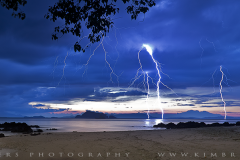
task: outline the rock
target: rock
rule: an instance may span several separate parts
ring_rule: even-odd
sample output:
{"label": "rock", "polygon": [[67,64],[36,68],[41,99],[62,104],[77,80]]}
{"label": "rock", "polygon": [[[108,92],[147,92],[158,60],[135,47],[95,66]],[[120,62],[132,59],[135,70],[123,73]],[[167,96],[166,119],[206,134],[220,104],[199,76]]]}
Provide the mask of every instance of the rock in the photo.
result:
{"label": "rock", "polygon": [[41,128],[37,125],[30,125],[31,128]]}
{"label": "rock", "polygon": [[30,126],[29,126],[25,123],[17,123],[13,122],[9,123],[5,122],[6,123],[0,124],[0,128],[3,128],[2,131],[20,132],[29,133],[33,132],[33,131]]}
{"label": "rock", "polygon": [[207,125],[203,122],[201,122],[200,125],[201,127],[205,127]]}
{"label": "rock", "polygon": [[49,129],[45,129],[48,130],[58,130],[55,128],[51,128]]}
{"label": "rock", "polygon": [[173,123],[171,122],[167,124],[166,127],[168,129],[176,128],[176,125]]}
{"label": "rock", "polygon": [[167,124],[161,123],[158,124],[153,126],[154,127],[160,127],[169,129],[182,128],[192,128],[207,127],[212,127],[227,126],[236,126],[234,125],[240,126],[240,121],[238,122],[235,123],[237,124],[229,124],[229,122],[225,122],[222,124],[217,123],[207,124],[203,123],[205,122],[200,122],[200,123],[198,122],[190,121],[188,122],[179,122],[177,125],[173,123],[172,122]]}
{"label": "rock", "polygon": [[187,122],[185,124],[185,128],[199,128],[201,126],[200,123],[192,121]]}
{"label": "rock", "polygon": [[166,125],[164,123],[160,123],[158,124],[153,126],[153,127],[157,127],[166,128]]}
{"label": "rock", "polygon": [[0,133],[0,137],[4,137],[6,136],[2,133]]}
{"label": "rock", "polygon": [[58,130],[56,128],[52,128],[49,130]]}
{"label": "rock", "polygon": [[221,125],[226,126],[230,126],[229,122],[225,122]]}
{"label": "rock", "polygon": [[33,132],[43,132],[43,130],[41,129],[37,129],[37,130]]}
{"label": "rock", "polygon": [[212,127],[221,126],[221,124],[217,123],[214,123],[206,125]]}

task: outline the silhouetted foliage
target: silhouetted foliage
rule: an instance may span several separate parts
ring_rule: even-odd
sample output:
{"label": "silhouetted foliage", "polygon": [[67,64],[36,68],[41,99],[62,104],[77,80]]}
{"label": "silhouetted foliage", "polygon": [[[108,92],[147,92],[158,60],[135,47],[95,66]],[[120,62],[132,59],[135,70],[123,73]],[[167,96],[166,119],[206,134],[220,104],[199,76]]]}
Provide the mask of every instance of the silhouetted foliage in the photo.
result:
{"label": "silhouetted foliage", "polygon": [[[114,22],[111,16],[115,15],[120,10],[116,5],[117,0],[61,0],[53,6],[49,6],[48,12],[45,16],[45,18],[49,19],[54,22],[59,18],[65,21],[64,27],[60,26],[55,27],[55,31],[52,35],[52,40],[57,40],[61,36],[64,34],[71,33],[80,38],[83,32],[82,29],[82,25],[86,24],[84,25],[92,32],[87,36],[91,43],[99,42],[109,31],[110,28],[113,27]],[[137,16],[141,13],[146,13],[149,9],[149,7],[155,6],[155,0],[119,0],[125,3],[131,3],[126,9],[127,13],[131,14],[131,18],[136,20]],[[85,52],[85,48],[83,48],[77,41],[74,46],[74,51],[81,51]],[[60,36],[59,35],[60,32]]]}
{"label": "silhouetted foliage", "polygon": [[[70,33],[80,38],[83,32],[82,29],[82,25],[85,25],[92,32],[87,36],[91,43],[99,42],[109,31],[110,28],[113,27],[114,22],[111,16],[112,16],[119,12],[119,8],[116,5],[117,0],[59,0],[54,6],[49,6],[48,13],[44,17],[54,22],[58,19],[62,19],[66,22],[63,26],[59,26],[55,27],[54,33],[52,35],[52,40],[57,40],[61,36],[65,34]],[[130,4],[126,7],[127,13],[131,15],[131,19],[137,19],[138,15],[141,13],[145,14],[150,9],[148,8],[156,5],[155,0],[118,0],[123,2],[124,4],[128,3]],[[17,17],[23,20],[26,16],[24,12],[19,11],[19,6],[23,6],[27,4],[27,0],[0,0],[1,6],[9,10],[12,9],[13,11],[12,16]],[[85,52],[85,48],[80,45],[78,41],[74,45],[74,51],[81,51]],[[59,33],[61,34],[59,37]]]}
{"label": "silhouetted foliage", "polygon": [[20,19],[24,20],[26,16],[24,12],[20,11],[19,10],[19,6],[23,6],[28,3],[27,2],[26,0],[0,0],[1,6],[9,10],[13,10],[12,16],[17,17]]}

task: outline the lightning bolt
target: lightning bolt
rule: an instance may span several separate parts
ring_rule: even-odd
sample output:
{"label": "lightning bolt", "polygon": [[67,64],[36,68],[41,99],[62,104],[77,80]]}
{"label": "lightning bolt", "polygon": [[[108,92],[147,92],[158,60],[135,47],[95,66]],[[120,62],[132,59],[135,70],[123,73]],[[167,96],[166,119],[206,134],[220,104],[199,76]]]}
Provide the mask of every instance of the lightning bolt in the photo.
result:
{"label": "lightning bolt", "polygon": [[[148,88],[147,99],[149,98],[150,91],[149,87],[149,83],[148,79],[151,78],[148,74],[148,73],[143,71],[142,64],[140,58],[140,52],[141,52],[143,48],[145,48],[151,57],[154,63],[155,63],[155,67],[157,71],[158,79],[157,84],[156,85],[153,81],[153,84],[155,84],[157,88],[157,101],[160,107],[162,115],[162,120],[164,116],[164,111],[161,105],[160,89],[159,87],[160,83],[164,86],[172,91],[176,94],[173,90],[163,83],[161,81],[161,76],[160,72],[162,72],[161,69],[160,63],[153,57],[153,53],[152,49],[149,45],[145,44],[143,44],[141,49],[139,50],[138,55],[138,59],[140,67],[139,67],[135,76],[132,81],[132,82],[129,87],[131,87],[142,75],[144,80],[143,83],[145,88],[145,84],[147,83]],[[147,75],[147,82],[144,81],[146,80],[145,75]],[[148,110],[148,118],[149,116],[149,108]],[[140,73],[141,70],[141,75]]]}
{"label": "lightning bolt", "polygon": [[59,86],[63,78],[65,78],[65,70],[67,63],[66,65],[66,60],[69,54],[68,51],[67,53],[64,60],[64,66],[62,72],[62,76],[57,86]]}
{"label": "lightning bolt", "polygon": [[209,41],[206,37],[206,41],[207,41],[213,45],[215,52],[217,52],[214,42]]}
{"label": "lightning bolt", "polygon": [[[220,69],[221,75],[222,73],[221,79],[219,83],[220,88],[219,90],[221,97],[222,103],[223,101],[223,107],[225,115],[224,118],[225,120],[227,115],[226,108],[226,102],[224,100],[222,92],[222,87],[223,89],[222,84],[223,81],[224,83],[223,79],[224,81],[224,76],[226,76],[222,70],[222,65],[220,65]],[[211,41],[206,38],[206,41],[212,44],[213,47],[215,52],[217,52],[216,47],[214,43],[214,42]],[[201,59],[204,51],[204,50],[202,46],[201,47],[201,42],[202,38],[199,42],[199,44],[202,50]],[[214,77],[213,77],[216,71],[216,69],[212,75],[213,83],[214,86]],[[227,77],[226,80],[228,80]],[[202,58],[201,61],[202,63]],[[214,91],[215,93],[215,88]]]}
{"label": "lightning bolt", "polygon": [[150,92],[149,85],[149,80],[148,82],[149,77],[148,72],[146,72],[147,78],[147,90],[148,88],[147,93],[147,97],[146,102],[148,107],[148,111],[147,114],[149,120],[149,108],[148,101]]}
{"label": "lightning bolt", "polygon": [[224,109],[225,115],[224,119],[226,119],[227,113],[226,114],[226,110],[225,106],[226,108],[226,103],[223,98],[222,91],[222,84],[224,76],[224,72],[222,70],[222,66],[220,66],[220,71],[222,74],[221,80],[220,83],[220,93],[222,101],[224,105]]}
{"label": "lightning bolt", "polygon": [[[236,82],[231,80],[227,78],[226,74],[223,72],[223,68],[226,68],[221,65],[219,71],[220,73],[221,71],[221,79],[219,83],[219,89],[221,101],[223,102],[223,107],[225,115],[224,118],[225,120],[227,116],[226,105],[226,103],[223,97],[223,92],[222,94],[223,85],[221,84],[225,83],[228,87],[232,87],[228,84],[228,81],[231,81],[237,84]],[[215,92],[215,83],[214,76],[216,72],[218,69],[217,69],[213,72],[212,77],[212,78],[211,78],[206,82],[208,82],[212,79],[213,81],[213,95]],[[228,70],[227,71],[228,73]]]}
{"label": "lightning bolt", "polygon": [[[102,36],[102,38],[100,42],[93,51],[92,53],[88,58],[88,59],[85,64],[82,64],[81,67],[78,68],[78,70],[83,69],[81,68],[85,67],[85,69],[82,75],[83,77],[86,72],[87,72],[88,66],[92,57],[94,56],[96,51],[98,48],[102,48],[104,52],[105,67],[106,65],[110,70],[110,82],[113,83],[114,83],[113,78],[113,76],[115,76],[119,87],[119,76],[114,72],[114,68],[112,68],[112,67],[108,60],[108,53],[105,48],[103,43],[105,39],[105,36]],[[57,85],[58,86],[59,86],[65,76],[65,69],[67,65],[66,60],[70,55],[67,51],[67,53],[64,59],[64,65],[62,71],[62,75]],[[78,43],[80,43],[83,39],[88,38],[88,36],[92,33],[87,34],[89,35],[83,36],[84,37],[78,39]],[[83,50],[85,50],[90,46],[93,44],[90,42],[84,46]],[[116,50],[116,48],[118,43],[117,38],[116,39],[117,43],[115,47]],[[76,55],[80,53],[76,53],[72,55]],[[58,58],[57,56],[55,63],[56,63]],[[69,48],[72,50],[73,46]],[[99,33],[103,35],[103,33],[101,32]],[[90,47],[90,51],[91,53],[91,49]],[[116,35],[114,36],[116,37]]]}
{"label": "lightning bolt", "polygon": [[159,85],[161,82],[161,77],[159,68],[158,63],[154,58],[153,56],[152,49],[149,45],[145,44],[143,44],[143,48],[144,46],[151,57],[153,61],[155,64],[155,65],[157,72],[159,79],[158,77],[157,85],[157,89],[156,93],[157,91],[158,102],[160,105],[161,110],[162,114],[162,120],[163,118],[164,112],[162,107],[161,106],[160,96]]}
{"label": "lightning bolt", "polygon": [[[93,52],[88,59],[86,63],[86,64],[83,65],[80,69],[84,66],[87,67],[91,59],[95,54],[95,52],[101,45],[102,47],[102,48],[104,51],[105,57],[105,61],[111,71],[110,76],[110,80],[113,84],[114,83],[113,80],[112,75],[116,76],[118,85],[119,85],[119,76],[116,74],[111,66],[112,65],[108,62],[107,57],[108,56],[107,51],[106,51],[104,46],[103,44],[105,36],[103,36],[101,41],[98,45],[94,50]],[[86,73],[87,69],[86,67],[85,70],[82,76]],[[84,48],[84,49],[88,47],[87,46],[90,44],[87,44]],[[84,37],[82,38],[84,38],[88,37],[86,36]],[[118,42],[116,38],[117,44]],[[101,34],[103,34],[102,31]],[[115,48],[116,50],[116,45]]]}
{"label": "lightning bolt", "polygon": [[[202,64],[202,60],[204,51],[205,51],[201,44],[201,42],[203,38],[202,37],[199,41],[199,45],[202,50],[200,58],[201,60],[200,67]],[[216,52],[217,52],[216,47],[214,43],[215,42],[213,42],[209,40],[208,40],[207,36],[205,40],[210,43],[211,43],[215,51]]]}
{"label": "lightning bolt", "polygon": [[52,74],[54,79],[54,73],[56,69],[58,62],[58,57],[60,56],[57,56],[54,63],[54,67],[52,71],[51,76]]}

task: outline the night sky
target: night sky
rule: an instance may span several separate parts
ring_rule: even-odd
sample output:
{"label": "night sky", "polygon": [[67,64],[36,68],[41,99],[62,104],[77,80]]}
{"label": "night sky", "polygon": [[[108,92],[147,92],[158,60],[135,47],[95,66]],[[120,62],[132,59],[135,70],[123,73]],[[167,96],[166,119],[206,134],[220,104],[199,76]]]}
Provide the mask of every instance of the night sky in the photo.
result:
{"label": "night sky", "polygon": [[[146,112],[148,111],[161,113],[160,105],[166,113],[180,113],[190,110],[207,111],[211,113],[224,115],[223,105],[220,92],[220,84],[223,71],[222,92],[223,98],[226,103],[227,116],[240,116],[240,76],[239,72],[240,66],[240,17],[239,13],[240,7],[240,0],[234,0],[229,1],[223,0],[161,0],[144,15],[140,14],[137,20],[132,20],[125,10],[126,6],[119,2],[120,13],[113,16],[114,26],[106,37],[98,43],[88,45],[85,53],[73,51],[73,46],[79,39],[70,34],[64,35],[56,41],[50,39],[55,27],[64,23],[61,19],[55,22],[43,18],[50,6],[54,5],[56,1],[35,1],[29,0],[27,4],[19,8],[26,13],[26,20],[21,20],[11,16],[12,12],[0,6],[0,105],[1,109],[0,116],[35,116],[39,115],[48,116],[63,116],[81,113],[87,110],[91,110],[112,113],[127,113]],[[146,49],[141,46],[148,43],[153,49],[153,56],[161,65],[161,79],[160,90],[161,102],[157,101],[156,85],[158,80],[158,76],[155,64]],[[83,37],[88,35],[90,31],[84,28],[84,34],[80,44],[84,46],[89,43],[88,39]],[[150,88],[148,101],[146,100],[147,94],[146,72],[150,75],[149,84]],[[134,79],[140,66],[138,58],[138,52],[144,73],[140,70],[136,81]],[[219,70],[222,65],[222,72]]]}

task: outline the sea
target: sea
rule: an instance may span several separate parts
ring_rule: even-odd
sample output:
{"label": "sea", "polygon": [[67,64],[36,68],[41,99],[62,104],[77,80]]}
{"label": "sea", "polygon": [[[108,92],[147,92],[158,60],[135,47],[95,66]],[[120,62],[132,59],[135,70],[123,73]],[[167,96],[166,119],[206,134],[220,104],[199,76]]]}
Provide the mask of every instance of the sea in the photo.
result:
{"label": "sea", "polygon": [[[37,125],[45,132],[102,132],[107,131],[105,132],[114,131],[126,131],[149,130],[163,130],[163,128],[154,128],[153,125],[155,125],[159,123],[163,123],[166,124],[171,122],[176,124],[180,122],[186,122],[191,121],[200,122],[204,122],[207,124],[218,122],[219,123],[229,122],[230,123],[235,123],[240,120],[223,120],[191,119],[88,119],[66,118],[13,118],[0,118],[0,123],[9,122],[24,122],[28,124],[29,125]],[[6,132],[0,131],[0,133],[4,133],[6,135],[13,135],[18,133],[16,133]],[[53,128],[58,129],[56,130],[50,130],[48,129]]]}

